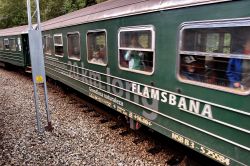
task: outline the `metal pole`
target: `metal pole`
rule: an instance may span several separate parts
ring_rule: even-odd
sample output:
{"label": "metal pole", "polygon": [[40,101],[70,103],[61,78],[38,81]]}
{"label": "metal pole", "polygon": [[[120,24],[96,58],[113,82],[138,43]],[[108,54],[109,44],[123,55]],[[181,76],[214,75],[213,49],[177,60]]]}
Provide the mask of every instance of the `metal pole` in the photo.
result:
{"label": "metal pole", "polygon": [[[51,121],[51,118],[48,105],[48,96],[46,95],[44,95],[45,99],[46,107],[47,119],[48,125],[45,129],[49,131],[52,131],[53,129]],[[44,84],[44,94],[47,94],[47,90],[46,79],[44,78],[45,79]]]}
{"label": "metal pole", "polygon": [[[44,77],[44,91],[45,105],[47,117],[47,121],[48,125],[45,129],[49,131],[51,131],[53,128],[51,122],[51,118],[49,110],[48,102],[47,89],[46,81],[46,77]],[[39,0],[35,0],[36,4],[37,18],[37,22],[38,30],[41,31],[40,15]]]}
{"label": "metal pole", "polygon": [[30,4],[30,0],[27,0],[27,9],[28,21],[28,25],[29,29],[32,29],[32,25],[31,12]]}
{"label": "metal pole", "polygon": [[34,93],[35,98],[35,102],[36,116],[37,126],[39,135],[40,134],[42,134],[43,130],[42,132],[41,126],[40,117],[38,105],[39,105],[39,100],[38,102],[39,98],[38,100],[37,89],[37,87],[35,82],[34,81],[33,79],[34,85],[34,91],[35,95]]}
{"label": "metal pole", "polygon": [[36,6],[37,19],[37,23],[39,30],[41,30],[40,21],[40,11],[39,4],[39,0],[35,0]]}
{"label": "metal pole", "polygon": [[47,90],[46,79],[44,61],[43,56],[42,39],[41,28],[40,19],[39,0],[33,0],[35,1],[36,9],[34,15],[36,18],[37,23],[37,27],[35,29],[32,25],[32,18],[31,13],[30,0],[27,0],[27,9],[29,25],[29,42],[31,59],[32,69],[32,74],[34,85],[35,105],[36,103],[37,124],[39,133],[41,133],[41,128],[39,110],[38,104],[39,105],[38,99],[39,101],[37,90],[37,84],[43,84],[44,92],[45,107],[46,111],[47,117],[48,126],[45,127],[46,130],[50,131],[54,130],[53,129],[51,122],[51,118],[49,110],[48,101]]}
{"label": "metal pole", "polygon": [[[35,77],[33,72],[32,71],[32,75],[34,86],[34,92],[35,106],[36,114],[36,118],[38,133],[40,134],[42,133],[41,126],[40,117],[38,105],[39,105],[37,92],[37,88],[36,83],[34,79]],[[28,20],[29,30],[33,29],[32,26],[31,10],[30,5],[30,0],[27,0],[27,8]]]}

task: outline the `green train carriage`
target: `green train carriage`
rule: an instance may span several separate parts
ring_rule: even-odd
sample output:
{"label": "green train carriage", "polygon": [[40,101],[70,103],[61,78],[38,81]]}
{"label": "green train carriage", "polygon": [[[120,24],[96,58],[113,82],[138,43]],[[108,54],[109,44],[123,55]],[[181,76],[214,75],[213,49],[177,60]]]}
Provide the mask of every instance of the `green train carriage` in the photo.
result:
{"label": "green train carriage", "polygon": [[[189,0],[185,1],[171,0],[131,0],[127,1],[117,0],[112,0],[90,7],[42,23],[46,72],[49,77],[60,81],[69,86],[114,109],[130,118],[132,123],[137,121],[224,165],[250,165],[250,123],[248,74],[249,58],[243,49],[244,43],[250,32],[250,13],[248,9],[250,2],[246,0],[237,1],[223,0]],[[231,72],[241,77],[240,87],[232,87],[229,76],[228,66],[234,59],[240,61],[244,67],[243,73]],[[23,47],[28,45],[24,43]]]}
{"label": "green train carriage", "polygon": [[5,29],[0,30],[0,62],[4,64],[5,65],[10,65],[22,67],[22,68],[27,69],[31,67],[29,52],[28,36],[27,31],[27,26],[21,26],[17,27]]}
{"label": "green train carriage", "polygon": [[[62,82],[129,117],[215,160],[224,165],[249,165],[250,158],[249,87],[241,88],[233,88],[229,86],[230,82],[227,76],[227,69],[230,59],[244,59],[247,63],[250,59],[242,53],[237,52],[237,47],[242,44],[244,36],[250,33],[250,14],[248,8],[250,1],[213,1],[205,0],[193,1],[159,0],[146,1],[110,1],[71,13],[43,23],[46,71],[47,75]],[[189,65],[184,62],[188,57],[192,57],[198,62],[196,74],[200,79],[189,79],[182,74]],[[136,68],[132,68],[133,64],[124,57],[127,52],[133,52],[142,55]],[[132,46],[130,42],[136,36],[137,40],[137,46]]]}

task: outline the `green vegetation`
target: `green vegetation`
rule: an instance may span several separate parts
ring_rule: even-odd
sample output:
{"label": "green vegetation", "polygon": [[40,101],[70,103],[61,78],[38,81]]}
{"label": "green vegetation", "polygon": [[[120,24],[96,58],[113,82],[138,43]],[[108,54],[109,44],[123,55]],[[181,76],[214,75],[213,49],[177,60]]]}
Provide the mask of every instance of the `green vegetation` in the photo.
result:
{"label": "green vegetation", "polygon": [[[41,20],[44,21],[60,16],[73,11],[78,10],[82,8],[106,1],[107,0],[40,0]],[[28,20],[26,10],[27,12],[26,1],[27,0],[18,0],[14,1],[6,0],[0,0],[0,29],[23,25],[27,24]],[[33,0],[31,0],[32,6],[34,6],[34,4]]]}

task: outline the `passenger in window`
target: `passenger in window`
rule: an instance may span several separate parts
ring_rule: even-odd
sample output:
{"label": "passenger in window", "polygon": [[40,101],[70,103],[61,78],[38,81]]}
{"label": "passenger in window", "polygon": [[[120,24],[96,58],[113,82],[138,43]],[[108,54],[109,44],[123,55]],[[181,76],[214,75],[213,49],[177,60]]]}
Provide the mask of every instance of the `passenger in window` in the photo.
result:
{"label": "passenger in window", "polygon": [[184,67],[181,72],[181,76],[185,79],[197,81],[202,81],[201,76],[198,71],[199,65],[197,61],[194,57],[195,56],[187,56],[182,59],[183,62],[181,63],[184,63]]}
{"label": "passenger in window", "polygon": [[[231,58],[229,61],[227,69],[227,73],[228,79],[230,83],[230,87],[235,88],[239,88],[243,90],[250,87],[250,76],[249,78],[250,70],[250,65],[249,60],[245,60],[236,58]],[[246,56],[250,56],[250,35],[245,41],[243,45],[243,49],[242,49],[236,52],[239,53],[243,54]]]}
{"label": "passenger in window", "polygon": [[[205,82],[211,84],[223,86],[227,86],[228,81],[227,80],[226,74],[227,66],[227,61],[225,61],[225,58],[219,57],[210,57],[209,60],[206,60],[205,65],[205,75],[204,73]],[[220,53],[220,51],[218,50],[214,50],[213,53]]]}
{"label": "passenger in window", "polygon": [[106,62],[106,49],[104,45],[102,43],[99,47],[99,55],[101,59],[102,57],[102,60],[105,64]]}
{"label": "passenger in window", "polygon": [[104,60],[103,57],[104,59],[102,52],[101,48],[102,49],[104,49],[99,47],[101,46],[98,46],[93,52],[91,61],[89,62],[96,63],[104,64]]}
{"label": "passenger in window", "polygon": [[78,47],[74,47],[73,50],[72,54],[76,56],[79,56],[80,54],[79,48]]}
{"label": "passenger in window", "polygon": [[[144,69],[143,56],[144,56],[143,52],[139,51],[131,50],[129,50],[125,53],[124,58],[125,60],[129,62],[129,69],[142,70]],[[143,47],[139,44],[138,39],[138,35],[134,34],[133,35],[130,42],[129,48],[141,48]]]}

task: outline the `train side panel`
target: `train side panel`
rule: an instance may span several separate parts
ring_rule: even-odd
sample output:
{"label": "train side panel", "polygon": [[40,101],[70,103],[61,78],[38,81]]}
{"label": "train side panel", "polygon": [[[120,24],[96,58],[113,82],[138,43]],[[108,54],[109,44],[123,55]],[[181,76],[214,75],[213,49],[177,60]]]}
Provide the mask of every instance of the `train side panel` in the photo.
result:
{"label": "train side panel", "polygon": [[24,67],[26,66],[26,59],[27,59],[24,52],[23,51],[23,35],[17,35],[13,36],[4,36],[0,37],[1,42],[0,55],[0,61],[17,66]]}
{"label": "train side panel", "polygon": [[[45,55],[46,72],[48,76],[60,81],[77,90],[131,118],[199,152],[224,165],[250,165],[250,143],[249,139],[250,127],[249,122],[250,116],[249,103],[250,99],[249,95],[241,95],[206,87],[189,84],[178,80],[179,50],[179,35],[181,35],[181,25],[186,22],[202,21],[232,19],[249,18],[250,14],[248,8],[250,2],[246,1],[234,1],[232,2],[222,3],[178,9],[154,12],[140,15],[132,16],[68,27],[43,32],[43,36],[49,36],[47,39],[52,41],[59,40],[55,43],[51,42],[50,49]],[[137,31],[144,32],[151,35],[152,42],[151,46],[155,44],[155,49],[144,49],[144,51],[154,58],[149,58],[153,65],[149,72],[139,72],[126,69],[121,62],[121,57],[119,57],[123,50],[122,42],[118,41],[122,38],[122,32],[126,33],[132,30]],[[108,59],[107,65],[100,65],[92,63],[88,60],[89,48],[87,39],[87,33],[92,31],[97,32],[105,32],[107,43],[106,47]],[[69,58],[70,48],[68,50],[69,40],[71,34],[77,34],[74,36],[80,39],[80,50],[75,52],[78,56],[80,51],[80,58]],[[55,51],[59,54],[55,56]]]}

